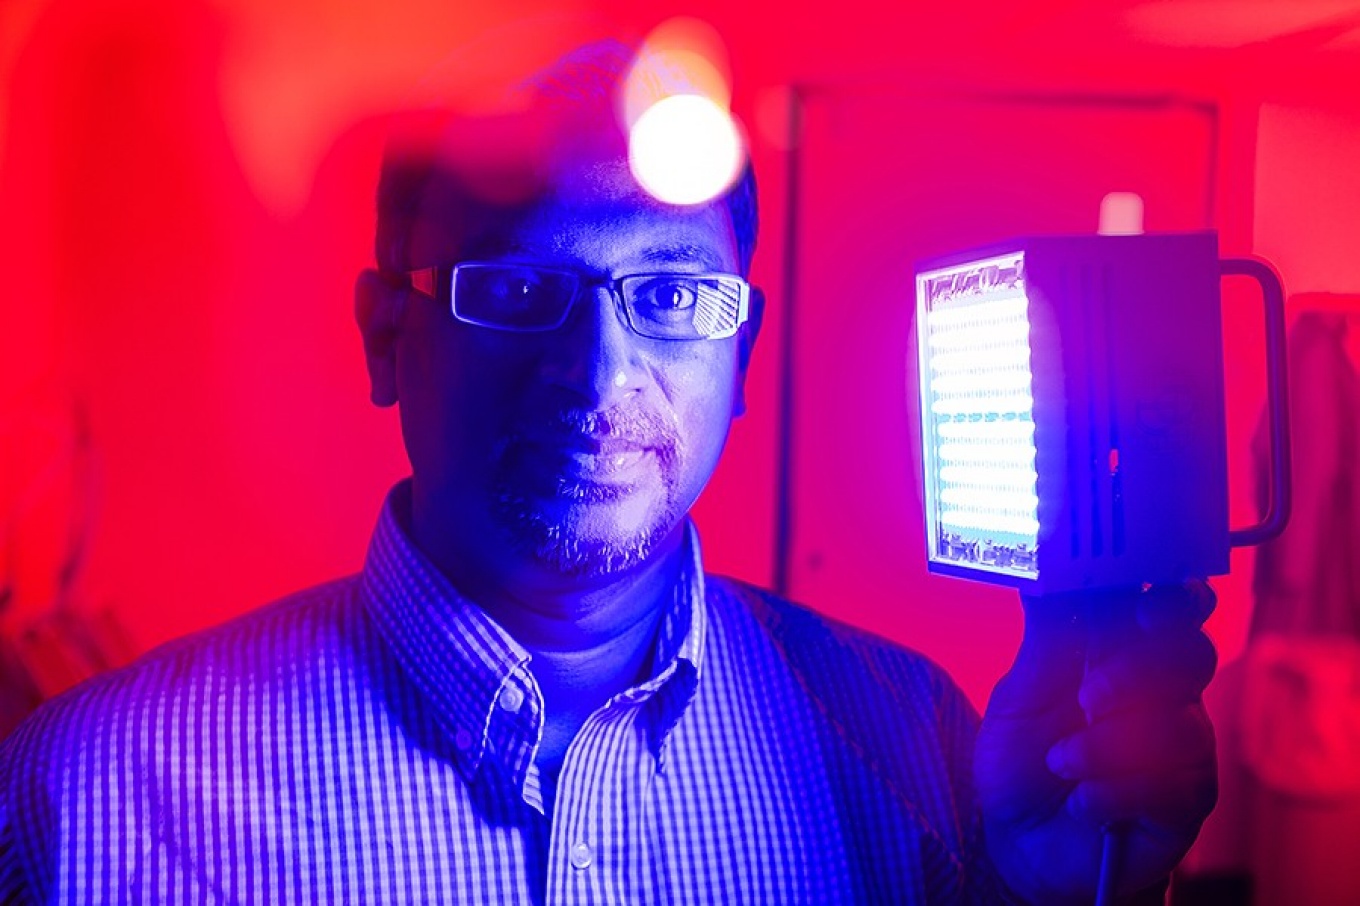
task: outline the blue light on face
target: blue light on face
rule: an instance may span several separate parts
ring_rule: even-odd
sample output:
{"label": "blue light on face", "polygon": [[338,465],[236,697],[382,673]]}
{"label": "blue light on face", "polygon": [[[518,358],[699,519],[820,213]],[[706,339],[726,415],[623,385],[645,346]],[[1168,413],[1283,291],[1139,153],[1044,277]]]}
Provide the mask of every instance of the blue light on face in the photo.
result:
{"label": "blue light on face", "polygon": [[1023,276],[1023,255],[1019,253],[929,272],[918,276],[921,394],[923,410],[927,505],[932,559],[1016,576],[1037,577],[1038,505],[1036,482],[1029,311]]}

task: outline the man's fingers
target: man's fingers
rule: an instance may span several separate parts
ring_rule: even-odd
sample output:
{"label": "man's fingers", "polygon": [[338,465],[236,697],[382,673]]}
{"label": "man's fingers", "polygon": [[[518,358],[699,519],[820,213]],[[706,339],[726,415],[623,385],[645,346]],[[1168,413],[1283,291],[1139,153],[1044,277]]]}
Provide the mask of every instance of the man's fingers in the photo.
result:
{"label": "man's fingers", "polygon": [[1217,667],[1217,655],[1212,643],[1200,630],[1186,627],[1179,630],[1145,634],[1126,643],[1089,667],[1082,681],[1078,696],[1088,719],[1094,722],[1120,712],[1156,706],[1174,706],[1196,703],[1212,678]]}
{"label": "man's fingers", "polygon": [[1025,633],[1012,673],[1038,694],[1059,693],[1076,670],[1100,664],[1117,655],[1138,659],[1138,663],[1118,667],[1109,682],[1116,695],[1131,687],[1124,675],[1138,670],[1159,671],[1170,668],[1199,692],[1211,677],[1217,659],[1199,629],[1214,609],[1216,598],[1206,582],[1193,580],[1180,585],[1151,586],[1145,590],[1126,588],[1035,597],[1021,596],[1025,611]]}
{"label": "man's fingers", "polygon": [[1216,595],[1204,580],[1191,580],[1179,586],[1169,585],[1151,587],[1137,598],[1136,617],[1139,625],[1148,632],[1157,633],[1184,628],[1200,628],[1216,608]]}
{"label": "man's fingers", "polygon": [[1071,706],[1073,690],[1077,687],[1086,668],[1089,629],[1083,618],[1083,599],[1074,594],[1044,597],[1022,597],[1025,614],[1024,636],[1011,669],[994,690],[988,709],[990,714],[1013,716],[1046,712]]}
{"label": "man's fingers", "polygon": [[1174,709],[1156,708],[1125,712],[1100,721],[1059,741],[1049,749],[1046,759],[1049,769],[1058,777],[1077,782],[1100,779],[1113,779],[1185,768],[1205,767],[1213,770],[1215,757],[1213,729],[1202,706],[1195,704]]}
{"label": "man's fingers", "polygon": [[1184,768],[1173,771],[1108,780],[1089,781],[1080,784],[1068,795],[1067,810],[1077,820],[1096,825],[1135,821],[1170,828],[1197,826],[1210,812],[1216,803],[1218,791],[1216,775],[1212,769],[1198,768]]}

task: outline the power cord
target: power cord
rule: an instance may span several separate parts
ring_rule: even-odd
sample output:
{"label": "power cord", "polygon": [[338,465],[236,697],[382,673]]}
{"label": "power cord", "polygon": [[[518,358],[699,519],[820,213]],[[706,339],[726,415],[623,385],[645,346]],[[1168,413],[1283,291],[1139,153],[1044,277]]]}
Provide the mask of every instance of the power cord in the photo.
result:
{"label": "power cord", "polygon": [[1119,870],[1124,840],[1124,828],[1120,825],[1112,824],[1106,826],[1103,831],[1102,851],[1095,902],[1095,906],[1113,906],[1117,875]]}

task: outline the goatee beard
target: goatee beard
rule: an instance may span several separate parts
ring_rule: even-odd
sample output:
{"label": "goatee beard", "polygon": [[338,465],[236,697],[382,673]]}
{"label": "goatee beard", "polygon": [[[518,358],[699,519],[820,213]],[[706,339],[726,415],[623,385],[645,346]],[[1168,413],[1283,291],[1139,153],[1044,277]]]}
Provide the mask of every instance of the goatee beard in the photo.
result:
{"label": "goatee beard", "polygon": [[594,521],[580,512],[593,506],[608,507],[625,495],[646,490],[580,481],[561,475],[554,477],[556,502],[545,507],[541,498],[524,491],[524,475],[516,475],[516,446],[523,442],[522,434],[508,437],[496,449],[495,517],[513,546],[551,572],[570,578],[602,578],[628,571],[646,562],[658,545],[683,518],[677,488],[678,443],[677,434],[653,414],[616,410],[601,412],[566,412],[555,414],[546,425],[532,431],[537,438],[557,436],[567,439],[578,437],[628,441],[653,455],[661,486],[660,499],[652,504],[640,527],[626,531],[583,531]]}
{"label": "goatee beard", "polygon": [[667,535],[672,527],[668,505],[640,531],[626,537],[588,537],[573,530],[571,520],[551,520],[523,497],[507,491],[498,495],[496,515],[514,545],[546,569],[563,576],[573,578],[602,578],[628,571],[644,563],[651,555],[659,541]]}

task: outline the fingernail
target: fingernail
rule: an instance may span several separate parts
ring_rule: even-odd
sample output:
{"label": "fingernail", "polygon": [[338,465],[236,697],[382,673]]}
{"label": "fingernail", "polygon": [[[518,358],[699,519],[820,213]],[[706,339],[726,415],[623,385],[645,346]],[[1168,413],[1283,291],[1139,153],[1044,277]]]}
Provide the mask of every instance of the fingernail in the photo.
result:
{"label": "fingernail", "polygon": [[1085,678],[1079,690],[1079,702],[1089,716],[1103,714],[1111,707],[1113,696],[1113,689],[1107,677],[1100,673],[1096,673]]}
{"label": "fingernail", "polygon": [[1068,815],[1079,821],[1085,820],[1089,813],[1089,800],[1079,785],[1068,795],[1065,805]]}
{"label": "fingernail", "polygon": [[1068,745],[1064,742],[1058,742],[1049,749],[1046,755],[1046,764],[1050,771],[1062,779],[1072,779],[1072,769],[1071,758]]}

